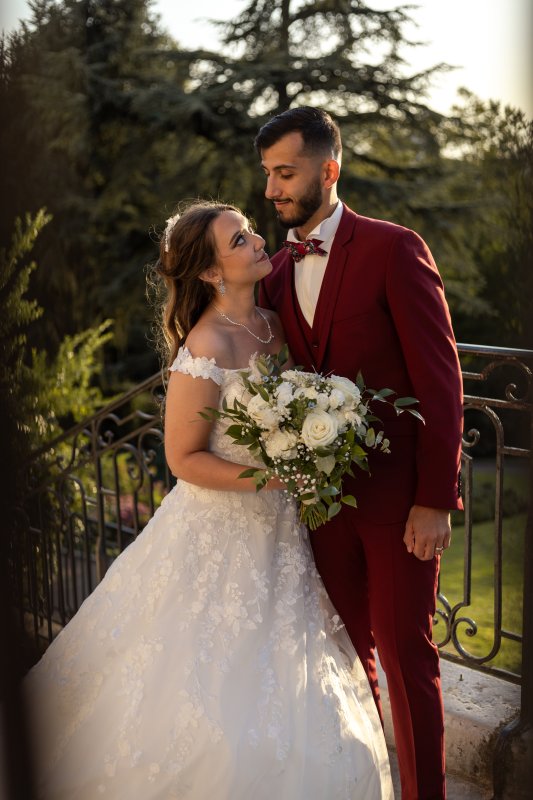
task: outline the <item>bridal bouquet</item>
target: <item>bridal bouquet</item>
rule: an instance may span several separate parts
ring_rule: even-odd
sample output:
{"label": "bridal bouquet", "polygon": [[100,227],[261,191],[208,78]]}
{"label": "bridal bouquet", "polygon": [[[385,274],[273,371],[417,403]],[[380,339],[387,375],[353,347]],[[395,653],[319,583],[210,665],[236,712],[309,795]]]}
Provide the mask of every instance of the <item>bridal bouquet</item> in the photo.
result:
{"label": "bridal bouquet", "polygon": [[393,403],[389,399],[394,393],[391,389],[372,390],[365,387],[360,373],[355,383],[344,377],[305,372],[298,368],[283,370],[289,352],[285,346],[278,356],[262,355],[252,360],[249,371],[240,373],[243,389],[250,396],[246,404],[235,398],[231,408],[223,398],[222,409],[206,409],[203,418],[228,418],[231,422],[226,432],[238,444],[246,447],[264,463],[264,468],[249,468],[238,477],[252,477],[259,491],[275,475],[285,484],[286,491],[299,501],[300,520],[314,530],[338,513],[342,503],[356,507],[356,498],[342,493],[342,480],[345,473],[353,476],[352,465],[368,471],[367,453],[371,448],[390,453],[389,442],[382,430],[376,431],[372,424],[380,420],[370,412],[369,401],[388,402],[399,414],[406,410],[423,421],[417,410],[408,407],[418,403],[416,399],[408,397],[397,398]]}

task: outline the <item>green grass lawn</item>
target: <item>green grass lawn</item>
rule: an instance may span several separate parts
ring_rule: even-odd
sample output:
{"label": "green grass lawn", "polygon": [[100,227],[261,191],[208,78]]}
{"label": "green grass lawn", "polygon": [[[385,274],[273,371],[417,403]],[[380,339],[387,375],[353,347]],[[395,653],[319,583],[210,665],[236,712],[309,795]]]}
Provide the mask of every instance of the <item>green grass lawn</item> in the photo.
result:
{"label": "green grass lawn", "polygon": [[[483,656],[491,651],[494,640],[494,561],[495,543],[494,522],[484,522],[473,526],[471,590],[471,604],[460,611],[459,616],[472,618],[478,626],[477,633],[471,637],[466,634],[468,624],[459,625],[459,641],[463,647],[475,656]],[[504,629],[518,633],[522,631],[523,567],[524,537],[526,514],[521,514],[503,519],[502,625]],[[452,606],[463,600],[464,560],[464,530],[454,525],[452,546],[442,558],[440,590]],[[499,653],[490,661],[490,665],[520,673],[521,655],[521,644],[503,638]],[[435,626],[435,641],[441,637],[442,623]],[[448,644],[444,651],[456,652],[454,645]]]}

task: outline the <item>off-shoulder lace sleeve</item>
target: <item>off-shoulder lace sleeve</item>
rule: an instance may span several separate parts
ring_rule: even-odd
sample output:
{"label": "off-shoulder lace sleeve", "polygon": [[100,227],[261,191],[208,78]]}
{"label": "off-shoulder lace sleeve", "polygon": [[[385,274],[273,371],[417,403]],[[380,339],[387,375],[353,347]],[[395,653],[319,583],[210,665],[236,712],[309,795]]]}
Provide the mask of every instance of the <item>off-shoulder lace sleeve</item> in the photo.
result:
{"label": "off-shoulder lace sleeve", "polygon": [[220,386],[223,379],[223,369],[216,366],[214,358],[209,359],[206,357],[193,357],[189,350],[185,347],[181,347],[173,363],[170,367],[170,371],[178,371],[196,377],[200,377],[204,379],[210,379]]}

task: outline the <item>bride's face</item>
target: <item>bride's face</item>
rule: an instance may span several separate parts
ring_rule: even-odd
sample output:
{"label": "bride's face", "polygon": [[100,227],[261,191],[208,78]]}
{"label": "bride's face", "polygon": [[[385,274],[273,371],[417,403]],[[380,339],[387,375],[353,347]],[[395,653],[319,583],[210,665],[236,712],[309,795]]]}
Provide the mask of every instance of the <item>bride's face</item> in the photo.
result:
{"label": "bride's face", "polygon": [[225,282],[228,286],[232,283],[242,285],[253,284],[271,272],[272,266],[268,256],[264,251],[265,240],[259,235],[252,231],[248,220],[242,215],[234,211],[224,211],[213,221],[213,232],[216,248],[218,265]]}

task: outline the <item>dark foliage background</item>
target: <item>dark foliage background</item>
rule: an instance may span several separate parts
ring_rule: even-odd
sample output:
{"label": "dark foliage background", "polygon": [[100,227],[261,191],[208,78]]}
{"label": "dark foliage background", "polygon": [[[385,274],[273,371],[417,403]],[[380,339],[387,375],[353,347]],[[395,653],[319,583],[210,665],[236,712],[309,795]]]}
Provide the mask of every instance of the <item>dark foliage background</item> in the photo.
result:
{"label": "dark foliage background", "polygon": [[[24,326],[27,340],[21,359],[30,365],[32,348],[39,347],[42,371],[54,364],[66,336],[74,336],[114,319],[113,338],[105,344],[98,383],[107,395],[145,377],[158,367],[155,352],[147,340],[154,314],[145,297],[145,265],[156,258],[156,235],[179,200],[196,196],[220,197],[244,207],[275,250],[280,233],[263,192],[263,178],[251,143],[258,128],[270,115],[295,104],[312,103],[328,108],[341,123],[345,149],[340,194],[359,213],[390,219],[416,229],[428,241],[444,277],[458,340],[521,347],[532,342],[529,300],[533,295],[531,260],[531,127],[521,112],[463,94],[461,105],[447,118],[429,108],[424,97],[432,76],[447,65],[430,65],[423,73],[411,74],[405,58],[408,5],[377,12],[363,0],[333,0],[302,3],[291,0],[243,0],[241,14],[230,23],[220,23],[221,51],[188,50],[165,33],[148,0],[33,0],[31,20],[0,44],[0,154],[3,164],[0,239],[8,246],[17,220],[45,208],[52,218],[37,238],[32,254],[39,266],[31,274],[26,299],[35,300],[44,313]],[[16,269],[25,270],[30,255],[20,258]]]}

